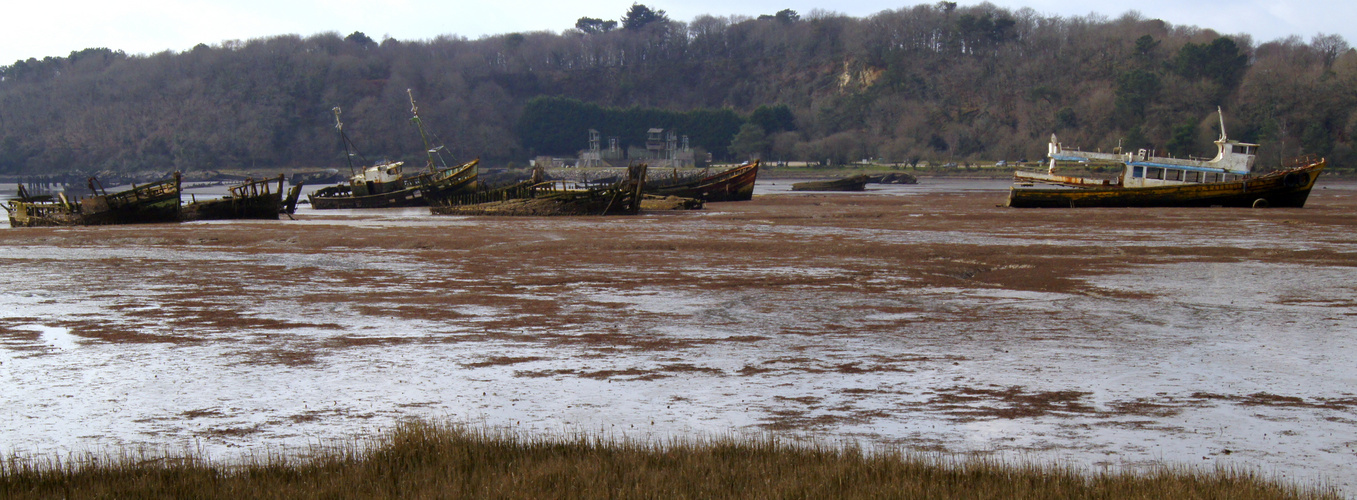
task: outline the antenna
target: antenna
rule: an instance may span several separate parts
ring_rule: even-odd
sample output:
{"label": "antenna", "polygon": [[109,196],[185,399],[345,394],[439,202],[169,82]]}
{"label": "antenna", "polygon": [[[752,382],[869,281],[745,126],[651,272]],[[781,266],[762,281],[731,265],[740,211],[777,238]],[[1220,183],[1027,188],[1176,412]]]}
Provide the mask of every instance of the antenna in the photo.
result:
{"label": "antenna", "polygon": [[1220,122],[1220,127],[1221,135],[1219,141],[1224,143],[1227,139],[1225,125],[1223,119],[1223,113],[1218,105],[1218,114]]}
{"label": "antenna", "polygon": [[413,96],[412,89],[407,88],[407,93],[410,99],[412,116],[411,121],[415,123],[420,133],[423,143],[427,158],[427,167],[431,173],[436,172],[433,156],[433,150],[430,149],[429,143],[421,120],[418,114],[418,109]]}
{"label": "antenna", "polygon": [[352,154],[349,147],[349,141],[343,130],[343,124],[340,117],[342,112],[341,107],[337,106],[332,109],[336,122],[335,127],[339,134],[346,153],[345,156],[347,162],[350,169],[351,175],[355,175],[354,168],[352,164]]}

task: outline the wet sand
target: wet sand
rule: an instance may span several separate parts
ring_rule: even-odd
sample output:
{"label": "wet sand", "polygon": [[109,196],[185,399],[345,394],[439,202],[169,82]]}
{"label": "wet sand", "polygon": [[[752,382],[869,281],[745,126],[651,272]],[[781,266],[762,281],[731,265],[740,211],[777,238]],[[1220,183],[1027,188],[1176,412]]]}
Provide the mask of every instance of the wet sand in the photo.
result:
{"label": "wet sand", "polygon": [[591,432],[642,438],[772,432],[1101,468],[1237,465],[1308,483],[1327,480],[1353,494],[1357,464],[1357,184],[1321,181],[1305,209],[1006,209],[1002,181],[925,180],[918,186],[878,186],[864,193],[784,193],[792,181],[761,183],[753,202],[707,204],[707,210],[602,218],[502,218],[429,216],[426,209],[301,211],[295,220],[57,229],[0,228],[0,364],[2,453],[64,453],[130,447],[200,450],[221,458],[352,437],[409,418],[447,419],[540,432]]}

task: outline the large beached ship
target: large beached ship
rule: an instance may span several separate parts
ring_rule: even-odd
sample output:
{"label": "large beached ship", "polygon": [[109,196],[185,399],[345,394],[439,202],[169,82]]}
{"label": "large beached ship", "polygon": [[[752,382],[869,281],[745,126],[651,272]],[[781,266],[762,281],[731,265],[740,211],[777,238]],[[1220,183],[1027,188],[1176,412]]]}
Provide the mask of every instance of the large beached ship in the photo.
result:
{"label": "large beached ship", "polygon": [[[1214,159],[1203,159],[1160,157],[1147,150],[1105,153],[1065,148],[1053,133],[1048,148],[1048,168],[1044,171],[1017,170],[1014,174],[1015,185],[1010,191],[1008,206],[1020,208],[1093,207],[1182,207],[1205,206],[1256,207],[1303,207],[1318,176],[1327,164],[1325,159],[1307,156],[1289,160],[1282,170],[1259,175],[1252,172],[1259,145],[1227,139],[1222,115],[1220,137],[1215,143],[1218,150]],[[1062,175],[1055,172],[1059,162],[1075,162],[1086,165],[1100,162],[1121,164],[1123,169],[1115,180]],[[1035,183],[1061,186],[1053,188],[1034,188]]]}

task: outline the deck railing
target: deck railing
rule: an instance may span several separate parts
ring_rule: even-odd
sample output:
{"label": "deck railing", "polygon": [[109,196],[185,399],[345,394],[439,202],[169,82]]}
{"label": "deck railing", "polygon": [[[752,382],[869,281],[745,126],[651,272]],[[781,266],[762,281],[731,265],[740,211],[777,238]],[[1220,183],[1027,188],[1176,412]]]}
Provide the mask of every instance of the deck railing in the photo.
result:
{"label": "deck railing", "polygon": [[1317,154],[1305,154],[1285,159],[1282,163],[1282,167],[1285,169],[1290,169],[1315,164],[1320,160]]}

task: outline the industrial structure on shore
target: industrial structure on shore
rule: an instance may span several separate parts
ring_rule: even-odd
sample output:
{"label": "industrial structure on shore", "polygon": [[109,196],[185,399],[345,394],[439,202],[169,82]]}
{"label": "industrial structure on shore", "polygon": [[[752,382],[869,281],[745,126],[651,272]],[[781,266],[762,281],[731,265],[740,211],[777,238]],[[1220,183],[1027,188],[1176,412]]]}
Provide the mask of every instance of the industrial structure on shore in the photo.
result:
{"label": "industrial structure on shore", "polygon": [[[632,145],[623,150],[616,136],[608,137],[606,150],[603,146],[602,135],[598,130],[590,129],[588,149],[579,151],[578,158],[564,158],[545,156],[538,156],[531,164],[548,168],[577,167],[605,168],[612,167],[625,167],[630,162],[644,162],[652,168],[671,168],[694,167],[698,165],[697,153],[690,147],[689,137],[685,135],[680,136],[675,131],[661,128],[652,128],[647,131],[647,139],[643,146]],[[707,159],[702,158],[704,165]]]}

